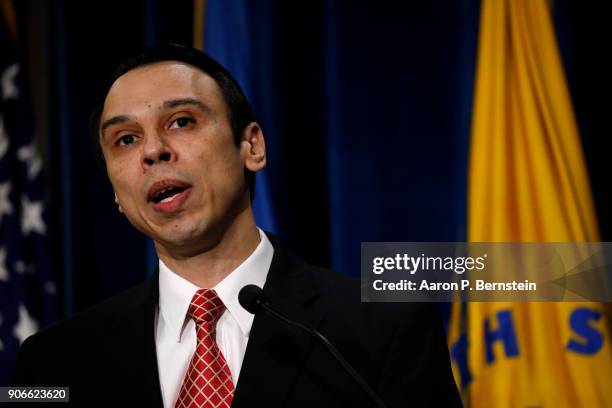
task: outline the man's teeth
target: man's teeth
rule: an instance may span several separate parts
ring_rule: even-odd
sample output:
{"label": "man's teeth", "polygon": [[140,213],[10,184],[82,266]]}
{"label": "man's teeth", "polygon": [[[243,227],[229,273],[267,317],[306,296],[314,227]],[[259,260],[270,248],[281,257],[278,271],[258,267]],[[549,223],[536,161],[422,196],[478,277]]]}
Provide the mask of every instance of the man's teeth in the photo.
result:
{"label": "man's teeth", "polygon": [[184,189],[177,187],[171,187],[163,190],[159,192],[153,200],[153,202],[158,204],[170,201],[177,195],[181,193]]}
{"label": "man's teeth", "polygon": [[159,203],[163,203],[171,201],[179,192],[180,191],[177,191],[165,198],[160,201],[159,202]]}

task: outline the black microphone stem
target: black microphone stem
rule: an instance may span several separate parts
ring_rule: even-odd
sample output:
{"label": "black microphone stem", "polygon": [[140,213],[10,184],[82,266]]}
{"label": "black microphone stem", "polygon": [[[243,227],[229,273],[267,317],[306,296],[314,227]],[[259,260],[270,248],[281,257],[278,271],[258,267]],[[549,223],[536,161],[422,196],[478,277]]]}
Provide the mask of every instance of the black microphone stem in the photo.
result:
{"label": "black microphone stem", "polygon": [[375,404],[378,408],[388,408],[386,405],[371,388],[363,378],[359,374],[342,356],[339,352],[321,333],[316,330],[299,323],[291,320],[269,307],[267,303],[258,299],[257,302],[259,307],[266,310],[271,315],[289,325],[296,327],[305,331],[315,338],[319,339],[338,362],[352,377]]}

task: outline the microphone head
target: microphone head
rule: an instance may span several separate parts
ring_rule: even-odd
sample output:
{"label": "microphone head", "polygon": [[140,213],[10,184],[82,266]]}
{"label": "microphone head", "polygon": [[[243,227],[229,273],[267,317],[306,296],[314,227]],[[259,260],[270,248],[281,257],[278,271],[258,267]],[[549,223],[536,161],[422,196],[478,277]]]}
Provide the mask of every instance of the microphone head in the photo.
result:
{"label": "microphone head", "polygon": [[256,314],[261,311],[261,305],[267,303],[268,301],[262,289],[255,285],[251,284],[243,287],[240,291],[238,297],[239,302],[242,307],[249,312],[253,314]]}

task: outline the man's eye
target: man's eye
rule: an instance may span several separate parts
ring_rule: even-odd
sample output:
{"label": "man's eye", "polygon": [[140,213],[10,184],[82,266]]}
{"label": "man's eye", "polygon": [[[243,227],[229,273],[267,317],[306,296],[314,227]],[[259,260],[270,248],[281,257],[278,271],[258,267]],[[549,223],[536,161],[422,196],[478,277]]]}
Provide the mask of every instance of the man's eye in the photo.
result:
{"label": "man's eye", "polygon": [[187,117],[180,117],[174,121],[170,127],[171,128],[183,128],[194,122],[195,121],[191,118]]}
{"label": "man's eye", "polygon": [[123,135],[117,140],[116,144],[120,146],[122,145],[126,145],[131,144],[135,142],[135,136],[133,135]]}

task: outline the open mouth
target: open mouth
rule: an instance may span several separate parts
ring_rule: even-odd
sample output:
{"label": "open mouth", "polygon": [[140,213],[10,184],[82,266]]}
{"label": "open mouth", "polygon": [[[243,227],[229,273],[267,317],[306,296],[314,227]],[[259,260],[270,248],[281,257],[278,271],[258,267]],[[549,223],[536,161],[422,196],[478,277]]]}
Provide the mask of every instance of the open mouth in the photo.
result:
{"label": "open mouth", "polygon": [[173,197],[182,192],[187,188],[185,187],[170,187],[159,192],[154,195],[151,201],[156,204],[171,201]]}
{"label": "open mouth", "polygon": [[147,197],[147,201],[151,203],[155,206],[157,206],[171,203],[178,196],[185,196],[184,192],[192,187],[188,183],[178,180],[163,180],[153,184],[149,190]]}

